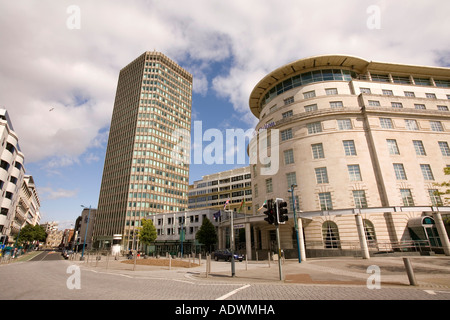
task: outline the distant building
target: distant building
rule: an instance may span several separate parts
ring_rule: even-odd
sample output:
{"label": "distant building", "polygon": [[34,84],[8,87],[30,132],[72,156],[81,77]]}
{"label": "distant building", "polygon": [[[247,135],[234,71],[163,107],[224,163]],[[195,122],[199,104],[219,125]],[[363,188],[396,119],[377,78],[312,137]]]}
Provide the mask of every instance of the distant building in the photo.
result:
{"label": "distant building", "polygon": [[75,231],[76,243],[78,246],[79,251],[82,250],[85,239],[86,239],[86,245],[84,249],[88,250],[92,249],[93,241],[92,243],[93,235],[93,230],[95,223],[97,209],[90,208],[84,208],[80,217],[79,218],[79,224],[75,226]]}
{"label": "distant building", "polygon": [[252,214],[252,186],[250,170],[249,166],[248,166],[220,172],[203,176],[201,180],[195,181],[194,184],[189,186],[188,210],[199,209],[224,209],[225,203],[228,201],[226,209]]}
{"label": "distant building", "polygon": [[[196,234],[201,226],[205,218],[209,219],[216,228],[217,233],[220,218],[223,213],[218,210],[212,209],[201,209],[191,211],[166,213],[158,214],[147,217],[152,220],[157,232],[157,238],[154,244],[154,251],[158,254],[164,255],[167,252],[173,254],[178,254],[181,250],[181,242],[183,239],[183,254],[189,254],[192,252],[200,252],[201,246],[196,239]],[[136,249],[140,248],[138,240],[137,238],[132,249]],[[181,232],[183,228],[184,233]]]}

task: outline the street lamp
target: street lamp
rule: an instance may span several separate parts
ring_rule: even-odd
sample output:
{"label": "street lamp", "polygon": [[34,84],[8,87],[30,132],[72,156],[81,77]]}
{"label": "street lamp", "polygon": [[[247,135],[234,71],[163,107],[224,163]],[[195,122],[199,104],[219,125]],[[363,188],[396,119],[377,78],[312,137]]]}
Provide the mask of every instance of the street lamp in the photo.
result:
{"label": "street lamp", "polygon": [[299,263],[301,263],[300,243],[299,238],[299,234],[297,221],[295,207],[294,188],[297,187],[297,184],[292,184],[290,189],[287,191],[292,193],[292,202],[294,218],[294,223],[296,235],[297,244],[298,254]]}
{"label": "street lamp", "polygon": [[[86,243],[86,238],[88,231],[89,222],[90,220],[91,206],[89,206],[89,210],[87,223],[84,239],[82,253],[80,260],[84,260],[84,251]],[[86,208],[84,205],[81,205],[81,207]]]}

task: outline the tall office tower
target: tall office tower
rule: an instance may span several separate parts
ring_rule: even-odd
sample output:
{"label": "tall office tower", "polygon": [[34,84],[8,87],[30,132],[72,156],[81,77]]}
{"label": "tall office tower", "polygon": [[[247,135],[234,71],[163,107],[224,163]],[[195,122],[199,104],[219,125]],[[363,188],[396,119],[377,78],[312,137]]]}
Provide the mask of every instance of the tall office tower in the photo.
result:
{"label": "tall office tower", "polygon": [[120,71],[111,123],[95,225],[93,234],[95,247],[107,247],[112,244],[113,235],[122,234],[122,250],[137,248],[137,230],[143,217],[157,213],[182,211],[187,208],[187,197],[189,178],[189,164],[173,160],[172,153],[178,141],[173,132],[180,129],[190,131],[191,119],[192,75],[160,52],[145,52]]}

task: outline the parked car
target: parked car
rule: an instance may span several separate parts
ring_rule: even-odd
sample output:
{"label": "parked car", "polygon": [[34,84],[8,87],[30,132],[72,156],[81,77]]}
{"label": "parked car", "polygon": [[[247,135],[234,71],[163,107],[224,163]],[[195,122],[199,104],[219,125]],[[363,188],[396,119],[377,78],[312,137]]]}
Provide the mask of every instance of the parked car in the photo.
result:
{"label": "parked car", "polygon": [[[214,252],[214,257],[215,261],[222,259],[226,261],[231,261],[232,254],[230,250],[226,249],[227,250],[218,250]],[[244,256],[239,254],[234,253],[234,259],[240,261],[241,263],[244,258]]]}
{"label": "parked car", "polygon": [[74,253],[73,251],[68,249],[64,249],[62,252],[62,256],[66,259],[67,259]]}

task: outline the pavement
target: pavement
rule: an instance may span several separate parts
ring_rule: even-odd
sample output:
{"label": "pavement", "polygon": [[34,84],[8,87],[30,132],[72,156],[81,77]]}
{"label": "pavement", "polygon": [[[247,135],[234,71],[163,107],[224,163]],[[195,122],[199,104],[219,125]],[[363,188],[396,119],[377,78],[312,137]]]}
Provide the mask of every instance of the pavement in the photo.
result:
{"label": "pavement", "polygon": [[[450,257],[443,255],[435,255],[433,256],[379,256],[365,259],[355,257],[308,258],[300,263],[297,259],[290,259],[282,261],[281,268],[281,281],[278,261],[236,261],[234,277],[231,273],[231,263],[222,261],[211,261],[210,272],[206,273],[207,261],[203,258],[200,265],[197,257],[196,261],[191,260],[191,267],[176,267],[141,265],[146,259],[139,258],[136,264],[123,263],[124,257],[117,260],[103,256],[99,261],[92,257],[88,260],[81,261],[74,259],[77,264],[92,271],[116,273],[129,276],[141,276],[161,278],[184,279],[211,282],[263,283],[265,282],[287,284],[350,286],[361,286],[384,287],[388,286],[417,288],[441,290],[450,290]],[[403,258],[408,258],[412,268],[411,279],[408,275]],[[188,262],[187,258],[182,260]]]}

